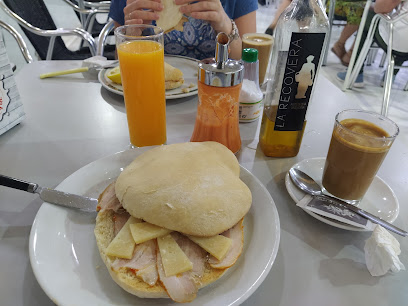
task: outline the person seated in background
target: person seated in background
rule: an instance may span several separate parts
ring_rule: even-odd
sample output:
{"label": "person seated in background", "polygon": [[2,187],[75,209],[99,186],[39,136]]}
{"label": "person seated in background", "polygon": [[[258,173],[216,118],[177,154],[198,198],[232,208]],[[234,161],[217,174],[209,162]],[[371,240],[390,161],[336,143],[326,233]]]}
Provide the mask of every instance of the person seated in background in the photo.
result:
{"label": "person seated in background", "polygon": [[[357,31],[360,24],[366,1],[351,0],[341,1],[337,0],[335,6],[335,10],[334,15],[341,18],[345,18],[347,22],[342,31],[338,40],[336,41],[331,50],[340,60],[343,65],[348,66],[351,56],[353,50],[354,42],[350,49],[346,52],[345,45],[346,41]],[[328,1],[327,8],[329,5]]]}
{"label": "person seated in background", "polygon": [[[197,1],[187,0],[174,0],[176,5],[182,5],[179,10],[189,19],[184,23],[182,31],[174,30],[164,34],[164,50],[166,54],[181,55],[201,59],[214,57],[216,44],[215,40],[216,36],[219,32],[224,32],[229,35],[233,34],[235,25],[239,33],[230,44],[230,57],[234,59],[241,59],[242,43],[241,36],[246,33],[252,33],[256,32],[256,11],[258,7],[257,0],[201,0]],[[115,27],[126,24],[150,24],[159,18],[158,13],[164,8],[160,0],[112,0],[111,3],[109,16],[114,20]]]}
{"label": "person seated in background", "polygon": [[268,27],[265,32],[265,34],[273,35],[274,30],[277,24],[278,20],[280,16],[287,7],[291,4],[292,0],[282,0],[282,1],[277,9],[277,10],[275,13],[274,18],[272,22]]}
{"label": "person seated in background", "polygon": [[[392,52],[395,62],[395,66],[401,66],[404,61],[408,60],[408,13],[404,18],[394,23]],[[364,43],[366,39],[371,22],[376,13],[391,13],[397,6],[401,4],[401,12],[408,12],[408,1],[396,0],[376,0],[374,7],[374,11],[370,10],[367,17],[359,46],[358,47],[356,58],[358,58]],[[387,53],[387,44],[389,35],[387,23],[381,20],[375,29],[373,39],[381,49],[382,48]],[[363,65],[358,75],[354,84],[355,87],[364,87],[364,65]],[[344,82],[347,71],[337,73],[337,79]],[[394,78],[398,71],[398,69],[394,69]],[[383,78],[381,83],[383,83],[385,75],[383,73]]]}
{"label": "person seated in background", "polygon": [[[345,44],[349,37],[350,38],[353,33],[357,31],[359,26],[366,1],[350,0],[344,0],[346,1],[337,0],[335,6],[335,16],[338,16],[342,18],[346,18],[347,24],[343,29],[338,40],[331,49],[341,61],[343,65],[348,66],[351,56],[352,48],[347,52],[345,49]],[[280,16],[285,9],[291,4],[292,0],[283,0],[277,10],[274,19],[265,32],[267,34],[272,35],[277,23]],[[326,6],[328,12],[329,1],[328,1]]]}

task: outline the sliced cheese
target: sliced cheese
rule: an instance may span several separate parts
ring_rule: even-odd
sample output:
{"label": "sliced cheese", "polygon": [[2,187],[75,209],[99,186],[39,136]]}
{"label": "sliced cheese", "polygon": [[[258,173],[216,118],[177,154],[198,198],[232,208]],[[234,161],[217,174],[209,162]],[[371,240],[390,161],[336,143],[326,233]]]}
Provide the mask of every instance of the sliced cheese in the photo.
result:
{"label": "sliced cheese", "polygon": [[115,256],[120,258],[131,259],[132,257],[135,246],[135,243],[131,234],[130,225],[141,222],[142,220],[131,217],[128,220],[106,249],[106,254],[110,256]]}
{"label": "sliced cheese", "polygon": [[219,260],[222,260],[225,256],[230,248],[232,243],[231,239],[222,235],[215,235],[217,236],[207,237],[188,236],[189,238],[190,239],[201,247],[206,251],[212,255]]}
{"label": "sliced cheese", "polygon": [[130,230],[133,237],[135,243],[137,244],[169,234],[172,231],[152,224],[147,222],[142,222],[144,223],[137,223],[130,225]]}
{"label": "sliced cheese", "polygon": [[192,263],[169,233],[168,235],[161,237],[157,238],[158,245],[166,277],[168,277],[191,270],[193,267]]}

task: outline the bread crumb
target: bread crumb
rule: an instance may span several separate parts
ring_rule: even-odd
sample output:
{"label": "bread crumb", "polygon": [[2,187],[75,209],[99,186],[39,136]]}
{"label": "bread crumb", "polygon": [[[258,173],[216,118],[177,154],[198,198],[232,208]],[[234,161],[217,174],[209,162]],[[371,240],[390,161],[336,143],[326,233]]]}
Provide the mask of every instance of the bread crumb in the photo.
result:
{"label": "bread crumb", "polygon": [[195,86],[193,83],[190,83],[188,87],[189,88],[191,88]]}
{"label": "bread crumb", "polygon": [[170,208],[173,209],[174,209],[174,206],[171,204],[166,202],[165,205]]}
{"label": "bread crumb", "polygon": [[180,90],[184,93],[186,93],[190,92],[189,88],[183,88]]}

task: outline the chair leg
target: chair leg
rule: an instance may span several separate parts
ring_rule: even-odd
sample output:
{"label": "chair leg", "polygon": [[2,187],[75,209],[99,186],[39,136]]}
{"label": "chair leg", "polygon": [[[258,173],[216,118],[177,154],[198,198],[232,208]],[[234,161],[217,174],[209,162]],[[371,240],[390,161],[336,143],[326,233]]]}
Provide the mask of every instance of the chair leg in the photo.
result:
{"label": "chair leg", "polygon": [[378,48],[376,48],[372,50],[372,57],[371,61],[372,59],[371,64],[372,64],[374,63],[378,53]]}
{"label": "chair leg", "polygon": [[382,105],[381,114],[386,117],[388,113],[388,110],[392,83],[394,68],[394,58],[392,55],[392,49],[393,29],[393,25],[394,24],[390,23],[388,24],[389,28],[389,39],[387,48],[387,52],[388,64],[386,73],[384,86],[383,93],[383,100]]}
{"label": "chair leg", "polygon": [[350,76],[349,83],[344,85],[349,86],[346,88],[351,88],[355,81],[360,71],[362,66],[363,66],[372,42],[376,26],[378,24],[380,17],[377,15],[375,15],[372,20],[371,23],[367,36],[359,56],[356,62],[356,63],[352,69]]}
{"label": "chair leg", "polygon": [[385,63],[386,57],[387,56],[386,52],[383,52],[383,53],[379,66],[381,68],[383,68]]}
{"label": "chair leg", "polygon": [[369,49],[367,56],[366,62],[366,66],[371,66],[373,59],[373,49]]}
{"label": "chair leg", "polygon": [[322,64],[324,67],[327,63],[327,58],[329,50],[331,34],[332,29],[333,25],[334,14],[335,8],[335,0],[331,0],[330,2],[329,9],[329,17],[328,15],[329,21],[329,29],[326,40],[326,43],[324,47],[324,52]]}
{"label": "chair leg", "polygon": [[344,91],[347,89],[351,88],[351,75],[354,65],[356,61],[356,56],[359,44],[360,44],[362,34],[367,17],[372,1],[373,0],[367,0],[363,13],[362,17],[357,34],[357,36],[355,42],[355,46],[356,46],[353,50],[349,65],[347,71],[345,80],[342,89]]}

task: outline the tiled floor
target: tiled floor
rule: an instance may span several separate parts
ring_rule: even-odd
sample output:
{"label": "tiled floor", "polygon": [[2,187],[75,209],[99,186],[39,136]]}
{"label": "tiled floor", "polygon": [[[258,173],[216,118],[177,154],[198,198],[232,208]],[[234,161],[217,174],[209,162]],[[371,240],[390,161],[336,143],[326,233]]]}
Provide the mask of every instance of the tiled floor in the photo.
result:
{"label": "tiled floor", "polygon": [[[350,90],[346,92],[347,97],[356,101],[362,108],[379,112],[381,108],[383,90],[380,85],[383,69],[378,66],[382,53],[380,50],[374,63],[370,66],[365,68],[365,80],[366,86],[363,88]],[[408,131],[408,91],[402,91],[408,79],[408,69],[404,69],[399,72],[393,85],[389,111],[389,117],[395,121],[403,130]],[[57,26],[66,26],[76,27],[79,22],[72,10],[62,1],[46,0],[45,1],[54,19]],[[341,89],[342,85],[336,78],[337,72],[344,71],[344,67],[333,53],[329,51],[327,65],[321,69],[321,73],[333,82],[337,86]],[[272,2],[269,6],[259,6],[257,13],[257,31],[263,33],[272,20],[276,9],[276,5],[274,1],[269,1]],[[19,51],[18,47],[13,39],[8,33],[4,33],[4,37],[6,44],[10,60],[16,64],[18,72],[25,63],[24,59]],[[340,34],[342,28],[337,26],[333,28],[331,39],[331,45],[336,41]],[[8,22],[21,32],[25,37],[18,25],[7,17],[4,12],[0,11],[0,19]],[[29,50],[34,56],[35,52],[33,48],[29,43]],[[351,45],[350,40],[347,45]]]}

